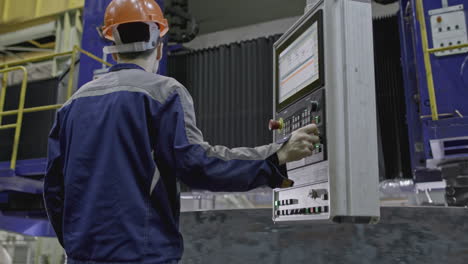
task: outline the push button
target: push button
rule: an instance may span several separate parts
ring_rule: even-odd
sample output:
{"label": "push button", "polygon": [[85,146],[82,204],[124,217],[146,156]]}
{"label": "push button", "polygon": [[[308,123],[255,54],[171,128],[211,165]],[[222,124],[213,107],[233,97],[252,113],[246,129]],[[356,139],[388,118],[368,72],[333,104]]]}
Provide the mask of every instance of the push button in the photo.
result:
{"label": "push button", "polygon": [[298,200],[296,199],[289,199],[289,204],[293,205],[294,204],[298,204]]}
{"label": "push button", "polygon": [[315,116],[313,122],[313,123],[318,124],[320,124],[321,120],[320,116]]}
{"label": "push button", "polygon": [[328,193],[324,193],[321,198],[321,199],[326,201],[327,199],[328,201]]}

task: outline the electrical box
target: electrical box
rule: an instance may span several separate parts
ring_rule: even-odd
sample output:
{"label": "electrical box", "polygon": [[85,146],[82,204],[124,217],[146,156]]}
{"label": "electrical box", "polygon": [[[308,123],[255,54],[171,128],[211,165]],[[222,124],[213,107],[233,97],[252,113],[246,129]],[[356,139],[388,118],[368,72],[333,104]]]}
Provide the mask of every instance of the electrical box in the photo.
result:
{"label": "electrical box", "polygon": [[[460,45],[468,43],[467,25],[465,13],[463,4],[444,8],[436,9],[429,11],[431,26],[433,48],[440,48]],[[457,49],[445,51],[435,53],[436,56],[445,56],[464,53],[468,52],[468,48],[461,48]]]}
{"label": "electrical box", "polygon": [[321,221],[330,222],[377,223],[380,213],[377,137],[372,22],[371,1],[337,0],[333,1],[317,1],[298,22],[274,44],[274,111],[275,119],[280,121],[281,129],[275,131],[275,140],[281,140],[294,131],[311,123],[318,124],[322,141],[314,146],[314,154],[303,160],[287,164],[289,178],[296,182],[293,188],[275,189],[273,193],[273,221],[278,222]]}

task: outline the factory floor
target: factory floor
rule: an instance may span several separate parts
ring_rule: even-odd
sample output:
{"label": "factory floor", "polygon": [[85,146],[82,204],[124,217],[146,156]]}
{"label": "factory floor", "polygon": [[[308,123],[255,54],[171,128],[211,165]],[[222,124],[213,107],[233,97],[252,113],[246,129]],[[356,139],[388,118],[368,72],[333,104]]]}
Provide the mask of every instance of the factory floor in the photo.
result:
{"label": "factory floor", "polygon": [[237,264],[242,263],[260,264],[265,263],[288,263],[363,264],[368,263],[391,264],[422,263],[426,264],[435,263],[468,264],[468,226],[466,222],[468,218],[468,209],[462,208],[428,207],[381,207],[381,221],[376,225],[334,224],[312,224],[288,225],[274,224],[271,220],[271,209],[232,210],[227,211],[191,212],[183,213],[181,217],[181,226],[185,242],[185,251],[182,264],[209,263]]}

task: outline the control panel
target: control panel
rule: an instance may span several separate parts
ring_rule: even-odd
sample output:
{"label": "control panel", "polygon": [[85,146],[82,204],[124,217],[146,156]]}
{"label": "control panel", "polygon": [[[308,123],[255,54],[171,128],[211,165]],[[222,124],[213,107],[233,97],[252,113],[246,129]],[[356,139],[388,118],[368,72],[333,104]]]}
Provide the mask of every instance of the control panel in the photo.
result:
{"label": "control panel", "polygon": [[277,118],[280,118],[284,124],[281,130],[276,130],[275,135],[275,140],[278,141],[285,137],[289,136],[294,131],[310,124],[316,124],[319,130],[321,142],[314,146],[313,155],[303,160],[289,163],[287,165],[289,169],[294,169],[326,160],[326,128],[325,123],[326,117],[325,96],[325,92],[324,88],[319,88],[319,89],[304,97],[294,104],[277,114]]}
{"label": "control panel", "polygon": [[294,187],[281,192],[275,192],[274,203],[273,207],[275,216],[274,217],[286,219],[291,218],[299,220],[303,217],[302,219],[306,220],[308,215],[317,218],[327,219],[330,208],[329,202],[328,185],[327,183],[322,183],[320,184],[316,184],[309,187]]}
{"label": "control panel", "polygon": [[288,177],[294,181],[294,187],[273,190],[272,209],[272,218],[275,223],[291,223],[301,221],[371,223],[377,222],[380,215],[380,203],[378,191],[378,167],[377,134],[374,69],[373,61],[372,12],[370,2],[345,0],[327,1],[321,0],[314,3],[303,17],[298,20],[274,45],[274,117],[269,124],[270,129],[274,131],[274,141],[282,141],[295,131],[310,124],[316,124],[319,131],[320,142],[314,146],[313,155],[301,160],[288,163],[287,168]]}
{"label": "control panel", "polygon": [[[460,45],[468,43],[468,36],[467,25],[464,7],[462,4],[429,11],[431,26],[433,48],[442,48]],[[456,49],[438,52],[435,53],[436,56],[445,56],[464,53],[468,52],[468,48],[460,48]]]}

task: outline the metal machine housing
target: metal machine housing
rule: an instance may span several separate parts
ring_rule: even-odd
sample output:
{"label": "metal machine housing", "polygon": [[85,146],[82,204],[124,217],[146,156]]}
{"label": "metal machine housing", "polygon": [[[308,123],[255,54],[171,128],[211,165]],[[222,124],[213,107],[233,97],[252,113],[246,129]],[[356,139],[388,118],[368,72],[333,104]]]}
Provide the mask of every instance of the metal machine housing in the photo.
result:
{"label": "metal machine housing", "polygon": [[[378,188],[378,160],[373,45],[371,1],[336,0],[334,1],[318,1],[274,45],[275,50],[283,44],[305,23],[318,12],[323,12],[324,85],[316,89],[282,109],[277,109],[277,97],[275,93],[273,111],[275,118],[284,117],[299,106],[307,104],[307,100],[324,90],[323,118],[323,151],[323,159],[308,162],[303,160],[301,164],[288,164],[288,176],[295,181],[295,187],[284,189],[275,189],[273,193],[273,222],[292,222],[307,221],[334,222],[376,223],[380,215]],[[276,141],[289,133],[278,131],[274,134]],[[275,66],[274,89],[277,90],[277,75]],[[274,51],[274,65],[278,64]]]}

